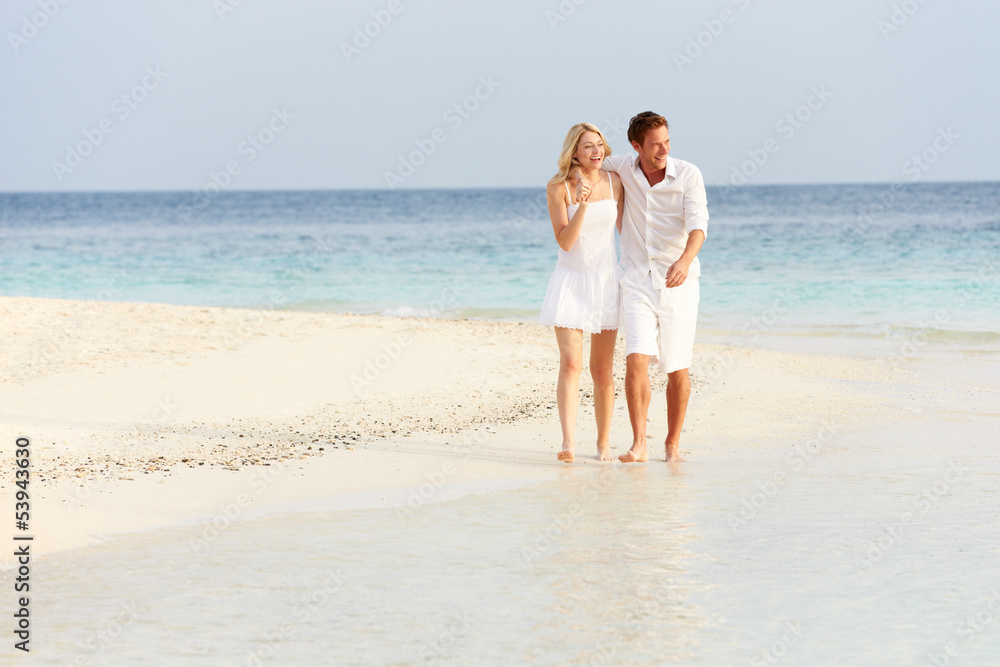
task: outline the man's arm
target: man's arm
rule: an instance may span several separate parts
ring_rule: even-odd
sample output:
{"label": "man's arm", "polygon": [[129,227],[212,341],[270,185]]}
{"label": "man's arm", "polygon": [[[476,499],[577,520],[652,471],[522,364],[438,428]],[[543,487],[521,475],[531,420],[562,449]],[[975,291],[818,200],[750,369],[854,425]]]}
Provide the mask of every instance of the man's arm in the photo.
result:
{"label": "man's arm", "polygon": [[709,217],[707,207],[707,197],[701,172],[691,164],[692,174],[685,185],[683,203],[685,226],[688,236],[685,249],[681,256],[669,269],[666,276],[665,287],[670,288],[678,286],[686,281],[690,267],[707,237],[707,224]]}
{"label": "man's arm", "polygon": [[600,169],[607,171],[618,173],[627,165],[632,161],[627,155],[613,155],[605,158]]}
{"label": "man's arm", "polygon": [[686,230],[689,234],[696,230],[700,230],[707,238],[707,225],[709,218],[707,206],[707,197],[703,177],[699,169],[690,164],[687,168],[691,172],[687,177],[684,187],[683,210]]}
{"label": "man's arm", "polygon": [[689,233],[685,249],[680,258],[671,265],[666,276],[665,287],[669,288],[676,287],[684,283],[687,279],[690,267],[705,240],[706,236],[702,230],[695,230]]}

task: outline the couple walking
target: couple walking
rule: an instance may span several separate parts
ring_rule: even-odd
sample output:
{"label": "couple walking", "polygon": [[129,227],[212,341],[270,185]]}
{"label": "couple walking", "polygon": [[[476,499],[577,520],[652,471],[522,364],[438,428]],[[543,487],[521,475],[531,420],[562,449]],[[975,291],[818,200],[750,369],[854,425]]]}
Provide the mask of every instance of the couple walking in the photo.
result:
{"label": "couple walking", "polygon": [[[626,343],[626,396],[633,435],[631,450],[618,457],[623,463],[647,461],[646,423],[651,394],[648,367],[652,362],[668,375],[666,461],[680,461],[680,437],[690,393],[689,375],[699,298],[700,269],[697,254],[706,237],[708,216],[704,180],[697,166],[669,157],[670,139],[666,118],[648,111],[631,118],[627,137],[638,156],[613,156],[598,127],[587,123],[576,124],[567,134],[558,164],[559,172],[547,184],[548,209],[560,253],[544,299],[540,323],[554,326],[560,353],[557,399],[563,438],[559,461],[573,462],[583,333],[591,334],[590,372],[593,377],[598,459],[612,460],[609,438],[615,395],[613,359],[618,327],[623,324]],[[621,234],[621,262],[616,258],[614,228]]]}

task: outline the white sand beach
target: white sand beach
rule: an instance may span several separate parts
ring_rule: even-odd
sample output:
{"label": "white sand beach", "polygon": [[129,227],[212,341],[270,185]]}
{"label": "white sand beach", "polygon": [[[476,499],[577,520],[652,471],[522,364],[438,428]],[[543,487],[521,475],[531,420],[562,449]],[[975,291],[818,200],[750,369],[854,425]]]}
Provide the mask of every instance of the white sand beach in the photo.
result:
{"label": "white sand beach", "polygon": [[[9,446],[20,434],[31,439],[32,530],[37,554],[84,546],[111,534],[187,522],[227,522],[298,508],[412,507],[461,495],[552,479],[609,464],[594,460],[594,429],[587,373],[583,373],[576,464],[557,463],[559,432],[554,390],[558,359],[552,330],[532,324],[368,316],[5,297],[0,298],[3,356],[0,368],[0,414]],[[875,426],[903,417],[915,387],[905,374],[881,362],[699,344],[692,369],[693,393],[681,452],[691,461],[772,451],[831,429],[842,431]],[[654,455],[649,465],[662,465],[665,407],[662,376],[655,375],[650,430]],[[630,445],[630,433],[622,383],[624,361],[620,350],[616,360],[618,385],[613,440],[619,453]],[[3,457],[0,502],[10,505],[14,491],[13,456]]]}

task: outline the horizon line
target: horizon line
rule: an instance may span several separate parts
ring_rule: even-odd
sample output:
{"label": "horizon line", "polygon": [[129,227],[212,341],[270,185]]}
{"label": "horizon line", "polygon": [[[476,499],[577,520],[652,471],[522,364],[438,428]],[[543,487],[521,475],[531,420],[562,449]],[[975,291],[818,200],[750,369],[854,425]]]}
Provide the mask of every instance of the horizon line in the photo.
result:
{"label": "horizon line", "polygon": [[[228,193],[324,192],[423,192],[469,190],[512,190],[545,189],[545,185],[533,185],[529,186],[507,186],[497,187],[477,186],[384,188],[369,187],[339,188],[334,187],[322,188],[278,188],[226,189],[214,192],[212,196]],[[979,184],[1000,184],[1000,180],[976,180],[900,181],[873,181],[859,182],[853,181],[798,182],[749,183],[740,185],[728,183],[705,183],[707,188],[732,188],[826,186],[887,186],[900,185],[904,187],[920,185]],[[0,195],[33,194],[67,195],[84,194],[162,194],[202,192],[204,187],[187,189],[74,189],[52,190],[41,189],[7,190],[0,189]]]}

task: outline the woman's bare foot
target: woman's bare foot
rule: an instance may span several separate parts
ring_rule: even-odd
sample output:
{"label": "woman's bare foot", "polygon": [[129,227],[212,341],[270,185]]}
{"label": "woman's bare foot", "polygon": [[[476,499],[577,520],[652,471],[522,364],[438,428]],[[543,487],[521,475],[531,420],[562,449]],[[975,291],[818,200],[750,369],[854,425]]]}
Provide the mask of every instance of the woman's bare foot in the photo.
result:
{"label": "woman's bare foot", "polygon": [[614,459],[611,449],[609,445],[598,445],[598,450],[597,459],[600,461],[613,461]]}
{"label": "woman's bare foot", "polygon": [[648,454],[645,440],[633,443],[632,449],[618,457],[620,461],[624,463],[641,462],[648,462]]}
{"label": "woman's bare foot", "polygon": [[557,455],[557,459],[564,462],[569,463],[574,462],[575,458],[573,449],[569,448],[563,448]]}
{"label": "woman's bare foot", "polygon": [[673,443],[673,444],[665,442],[665,460],[668,462],[683,462],[686,460],[680,455],[679,448],[679,443]]}

